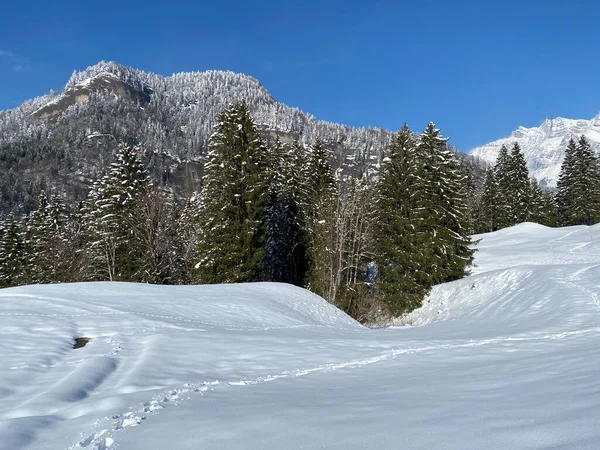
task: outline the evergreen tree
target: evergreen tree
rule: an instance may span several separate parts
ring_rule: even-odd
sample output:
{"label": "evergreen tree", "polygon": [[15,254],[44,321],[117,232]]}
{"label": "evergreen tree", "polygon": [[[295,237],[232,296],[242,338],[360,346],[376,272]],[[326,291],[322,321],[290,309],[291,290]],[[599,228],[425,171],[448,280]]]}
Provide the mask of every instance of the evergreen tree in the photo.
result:
{"label": "evergreen tree", "polygon": [[296,146],[287,147],[278,138],[269,150],[270,160],[269,168],[272,173],[267,223],[267,237],[265,251],[265,267],[268,279],[272,281],[291,283],[298,285],[303,285],[307,262],[305,243],[304,217],[301,209],[303,186],[303,181],[297,174],[302,166]]}
{"label": "evergreen tree", "polygon": [[375,240],[377,267],[377,280],[376,291],[381,294],[390,313],[397,315],[417,308],[433,283],[427,272],[428,253],[424,252],[425,245],[423,218],[417,202],[421,200],[423,187],[421,178],[423,162],[418,156],[416,138],[405,123],[402,128],[394,137],[387,151],[387,156],[383,163],[377,190],[377,214],[375,224]]}
{"label": "evergreen tree", "polygon": [[493,170],[489,169],[486,172],[486,176],[483,187],[483,191],[481,197],[481,214],[478,232],[490,232],[498,229],[498,223],[499,209],[501,204],[498,191],[498,185],[495,178]]}
{"label": "evergreen tree", "polygon": [[577,144],[572,138],[568,143],[557,186],[556,201],[562,225],[589,224],[596,223],[600,218],[600,170],[597,158],[593,152],[586,138],[582,136]]}
{"label": "evergreen tree", "polygon": [[473,252],[470,248],[471,242],[470,237],[471,231],[467,213],[467,178],[446,143],[447,138],[443,138],[433,123],[429,123],[418,144],[418,152],[425,160],[423,177],[423,194],[416,205],[422,212],[422,222],[426,228],[425,233],[428,237],[429,249],[428,253],[433,284],[460,278],[466,274],[467,267],[471,264]]}
{"label": "evergreen tree", "polygon": [[509,181],[509,187],[508,192],[502,194],[508,194],[508,198],[510,210],[510,224],[518,224],[530,220],[531,216],[530,203],[530,185],[529,174],[525,159],[518,143],[516,141],[510,154],[508,177]]}
{"label": "evergreen tree", "polygon": [[93,266],[90,273],[91,279],[100,279],[134,281],[145,281],[142,268],[140,264],[144,250],[135,236],[135,226],[139,223],[142,200],[149,192],[151,185],[148,174],[134,148],[127,145],[121,145],[118,150],[115,162],[111,164],[107,174],[95,183],[84,206],[84,222],[87,232]]}
{"label": "evergreen tree", "polygon": [[547,205],[544,194],[535,177],[531,177],[530,181],[529,204],[529,211],[530,213],[529,220],[541,224],[547,224],[549,221],[549,215],[552,211],[547,210]]}
{"label": "evergreen tree", "polygon": [[7,287],[27,284],[27,273],[28,259],[26,249],[24,234],[21,223],[11,214],[4,220],[0,237],[0,287]]}
{"label": "evergreen tree", "polygon": [[578,156],[578,152],[577,145],[572,137],[567,146],[564,159],[561,168],[557,184],[556,202],[559,213],[559,220],[562,225],[571,225],[577,222],[576,218],[579,214],[577,201],[581,200],[575,190],[575,181],[578,176],[576,172],[579,166],[576,161]]}
{"label": "evergreen tree", "polygon": [[338,189],[331,163],[331,157],[323,142],[317,139],[310,149],[307,162],[308,168],[308,187],[307,194],[309,208],[307,212],[308,249],[309,265],[307,280],[309,288],[334,304],[336,293],[336,250],[338,239],[338,225],[336,221],[336,211],[339,206],[339,200]]}
{"label": "evergreen tree", "polygon": [[220,115],[211,140],[206,162],[203,183],[202,201],[199,217],[200,236],[197,248],[199,261],[196,265],[197,271],[197,280],[201,283],[214,283],[256,281],[264,279],[264,253],[269,189],[268,162],[265,147],[257,132],[256,126],[245,103],[239,103],[226,108]]}
{"label": "evergreen tree", "polygon": [[598,160],[585,136],[581,136],[577,146],[577,167],[576,172],[577,176],[574,181],[574,189],[578,196],[579,212],[578,216],[576,220],[580,223],[590,225],[597,223],[600,219],[600,169]]}
{"label": "evergreen tree", "polygon": [[497,228],[500,229],[512,225],[512,215],[511,204],[509,200],[511,197],[511,185],[509,172],[511,164],[511,159],[507,147],[503,144],[498,155],[494,169],[494,176],[497,186],[497,196],[498,200],[497,205]]}

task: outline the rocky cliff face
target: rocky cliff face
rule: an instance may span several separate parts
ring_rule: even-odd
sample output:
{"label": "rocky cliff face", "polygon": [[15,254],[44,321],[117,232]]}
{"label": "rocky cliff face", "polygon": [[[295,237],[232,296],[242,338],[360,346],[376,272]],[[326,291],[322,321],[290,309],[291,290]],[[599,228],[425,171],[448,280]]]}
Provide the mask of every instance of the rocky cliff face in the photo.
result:
{"label": "rocky cliff face", "polygon": [[117,76],[109,72],[101,72],[96,75],[81,82],[67,87],[62,94],[46,103],[32,114],[35,116],[44,119],[51,119],[55,118],[67,110],[70,106],[82,103],[89,100],[90,94],[103,92],[143,105],[149,102],[152,91],[148,88],[137,89],[123,81]]}
{"label": "rocky cliff face", "polygon": [[577,120],[562,118],[548,119],[538,127],[528,128],[520,127],[508,137],[490,143],[472,150],[471,155],[484,161],[489,164],[493,164],[502,145],[506,145],[510,149],[517,141],[521,147],[531,174],[537,178],[540,183],[552,187],[556,186],[567,144],[570,138],[577,139],[584,134],[598,153],[600,149],[600,114],[589,120]]}

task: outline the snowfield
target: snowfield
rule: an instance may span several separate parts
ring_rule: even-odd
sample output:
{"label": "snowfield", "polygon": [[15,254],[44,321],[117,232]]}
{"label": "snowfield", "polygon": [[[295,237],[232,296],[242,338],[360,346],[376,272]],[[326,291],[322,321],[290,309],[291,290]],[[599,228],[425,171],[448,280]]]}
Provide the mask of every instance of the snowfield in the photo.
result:
{"label": "snowfield", "polygon": [[[528,223],[481,236],[472,276],[436,287],[421,309],[402,319],[403,326],[377,330],[367,329],[307,291],[286,285],[266,284],[172,287],[117,283],[93,283],[23,287],[0,290],[0,449],[31,449],[195,449],[599,449],[600,442],[600,226],[553,229]],[[77,337],[91,338],[85,348],[72,349]]]}

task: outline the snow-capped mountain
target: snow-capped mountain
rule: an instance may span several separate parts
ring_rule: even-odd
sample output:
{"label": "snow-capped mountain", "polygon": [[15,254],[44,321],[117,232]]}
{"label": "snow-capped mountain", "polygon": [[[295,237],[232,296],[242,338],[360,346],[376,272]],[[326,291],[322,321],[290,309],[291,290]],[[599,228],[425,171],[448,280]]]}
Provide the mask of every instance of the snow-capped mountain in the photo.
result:
{"label": "snow-capped mountain", "polygon": [[[101,62],[80,72],[74,72],[62,92],[49,94],[26,102],[16,108],[0,112],[0,207],[0,213],[17,209],[23,212],[31,211],[35,207],[38,193],[43,190],[61,193],[70,201],[78,202],[84,198],[90,183],[110,163],[116,143],[120,141],[138,143],[148,157],[147,164],[156,182],[167,182],[174,191],[188,194],[197,188],[202,170],[201,159],[206,149],[219,112],[230,103],[242,100],[246,101],[266,141],[278,138],[287,143],[297,140],[307,145],[319,137],[335,155],[334,166],[357,174],[366,171],[376,171],[392,135],[391,131],[373,127],[356,128],[318,120],[313,116],[275,100],[256,78],[228,71],[188,72],[165,76],[144,72],[112,62]],[[474,179],[481,178],[482,172],[466,154],[457,154],[458,159],[474,173]]]}
{"label": "snow-capped mountain", "polygon": [[590,120],[558,118],[545,120],[539,127],[526,128],[521,126],[509,136],[471,150],[471,155],[493,165],[502,145],[506,145],[509,149],[513,146],[514,142],[518,142],[523,152],[531,174],[536,177],[541,184],[545,184],[551,187],[555,187],[559,175],[567,144],[570,138],[577,139],[584,134],[598,153],[600,149],[600,114]]}

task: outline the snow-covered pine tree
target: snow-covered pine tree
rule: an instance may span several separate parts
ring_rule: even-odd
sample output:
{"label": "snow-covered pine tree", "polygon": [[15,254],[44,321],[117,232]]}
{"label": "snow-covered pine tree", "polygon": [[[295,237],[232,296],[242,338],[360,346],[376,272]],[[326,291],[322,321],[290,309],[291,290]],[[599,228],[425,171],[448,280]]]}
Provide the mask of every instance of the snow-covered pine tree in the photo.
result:
{"label": "snow-covered pine tree", "polygon": [[490,232],[498,229],[498,216],[501,203],[498,192],[498,186],[492,169],[488,169],[486,172],[486,176],[480,201],[480,220],[477,231],[480,232]]}
{"label": "snow-covered pine tree", "polygon": [[116,161],[112,163],[108,173],[95,183],[85,203],[83,220],[87,232],[93,264],[90,275],[92,279],[124,280],[131,281],[146,281],[143,272],[143,255],[144,249],[136,238],[134,231],[139,219],[140,199],[147,195],[151,186],[148,173],[135,149],[128,145],[120,145],[116,157]]}
{"label": "snow-covered pine tree", "polygon": [[47,255],[48,242],[51,239],[50,234],[48,217],[49,209],[49,204],[46,192],[42,191],[39,195],[37,209],[31,214],[27,223],[27,228],[25,234],[25,244],[27,251],[29,274],[28,278],[31,283],[39,283],[48,282],[46,278],[45,262]]}
{"label": "snow-covered pine tree", "polygon": [[518,143],[516,141],[510,153],[508,176],[510,187],[508,193],[508,199],[511,213],[510,220],[510,225],[521,223],[531,219],[530,202],[530,186],[529,173],[524,156]]}
{"label": "snow-covered pine tree", "polygon": [[211,138],[210,149],[206,158],[201,205],[199,213],[199,225],[200,233],[197,249],[196,280],[201,283],[215,283],[256,281],[264,279],[264,253],[267,217],[269,177],[266,149],[257,132],[256,126],[246,104],[242,102],[230,106],[221,112]]}
{"label": "snow-covered pine tree", "polygon": [[339,285],[336,281],[336,274],[337,266],[336,251],[339,230],[336,220],[336,212],[339,205],[338,189],[331,163],[331,157],[330,153],[318,138],[309,150],[307,165],[308,165],[308,201],[307,222],[309,267],[307,276],[308,288],[320,295],[332,303],[335,303],[336,289]]}
{"label": "snow-covered pine tree", "polygon": [[265,248],[265,267],[267,278],[271,281],[284,282],[299,285],[303,285],[307,264],[305,244],[304,213],[301,209],[301,195],[305,181],[298,176],[302,166],[302,161],[298,161],[299,155],[296,146],[286,146],[277,138],[269,149],[269,169],[271,173],[271,181],[267,225],[267,236]]}
{"label": "snow-covered pine tree", "polygon": [[530,179],[529,208],[529,220],[537,223],[544,224],[548,223],[547,215],[550,211],[545,210],[546,205],[543,192],[536,178],[532,176]]}
{"label": "snow-covered pine tree", "polygon": [[577,143],[572,139],[568,143],[557,186],[556,201],[561,225],[591,224],[596,223],[600,218],[600,177],[598,160],[586,139],[583,135]]}
{"label": "snow-covered pine tree", "polygon": [[598,160],[585,136],[581,136],[577,145],[577,154],[576,163],[578,166],[575,172],[577,175],[574,181],[574,189],[578,197],[579,213],[576,219],[579,223],[590,225],[597,223],[600,219],[600,169]]}
{"label": "snow-covered pine tree", "polygon": [[431,273],[433,283],[445,282],[463,277],[472,262],[473,254],[470,237],[471,229],[467,213],[467,177],[446,143],[447,139],[442,137],[440,132],[431,121],[421,136],[418,146],[419,153],[425,160],[423,178],[424,191],[416,206],[424,213],[422,222],[425,226],[425,235],[429,235],[429,252]]}
{"label": "snow-covered pine tree", "polygon": [[2,232],[0,232],[0,287],[6,287],[22,285],[30,282],[27,278],[28,268],[28,257],[26,250],[25,239],[23,229],[23,224],[10,213],[5,219],[2,225]]}
{"label": "snow-covered pine tree", "polygon": [[511,184],[509,175],[510,167],[510,157],[509,152],[506,146],[502,145],[498,155],[494,169],[494,178],[496,182],[498,198],[496,215],[497,217],[497,228],[499,229],[509,226],[513,224],[511,217],[512,216],[511,205],[509,201],[511,193]]}
{"label": "snow-covered pine tree", "polygon": [[429,236],[425,234],[423,211],[418,205],[423,201],[424,195],[422,181],[424,161],[417,152],[417,142],[411,130],[404,124],[400,131],[394,136],[384,159],[377,188],[376,213],[374,238],[377,266],[377,279],[375,291],[382,296],[383,302],[393,316],[418,308],[432,284],[427,265],[430,254],[425,242]]}
{"label": "snow-covered pine tree", "polygon": [[566,148],[564,159],[561,166],[561,170],[557,182],[557,192],[555,198],[558,210],[560,225],[572,225],[576,223],[577,219],[579,206],[577,203],[580,199],[575,191],[575,179],[579,176],[576,172],[579,166],[576,162],[578,150],[575,140],[571,137]]}

